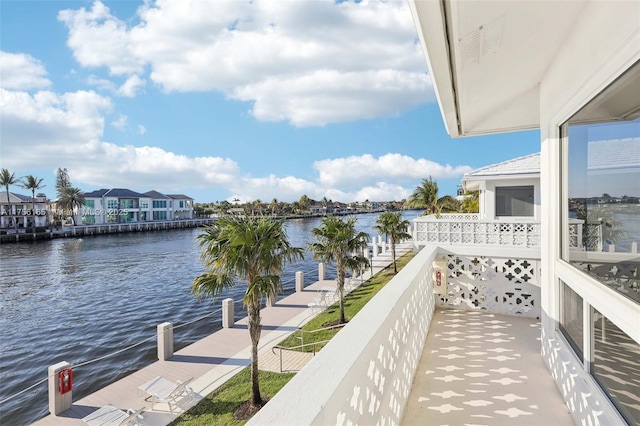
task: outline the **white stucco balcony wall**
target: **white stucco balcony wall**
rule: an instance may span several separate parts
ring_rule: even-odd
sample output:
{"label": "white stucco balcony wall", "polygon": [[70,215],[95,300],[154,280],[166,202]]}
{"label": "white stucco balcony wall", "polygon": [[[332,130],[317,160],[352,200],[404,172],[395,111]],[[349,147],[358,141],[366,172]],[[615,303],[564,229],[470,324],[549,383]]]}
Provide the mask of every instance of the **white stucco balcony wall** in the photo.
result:
{"label": "white stucco balcony wall", "polygon": [[279,424],[314,425],[339,424],[398,424],[401,420],[435,307],[435,296],[433,292],[432,267],[438,248],[425,248],[388,283],[327,345],[324,349],[248,422],[249,425]]}

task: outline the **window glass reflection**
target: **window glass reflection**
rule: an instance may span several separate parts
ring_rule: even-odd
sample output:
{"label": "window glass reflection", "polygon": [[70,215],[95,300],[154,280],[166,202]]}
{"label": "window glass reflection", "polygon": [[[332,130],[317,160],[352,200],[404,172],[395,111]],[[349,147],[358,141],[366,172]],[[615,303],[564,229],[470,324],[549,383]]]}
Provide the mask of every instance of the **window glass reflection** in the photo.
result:
{"label": "window glass reflection", "polygon": [[637,251],[640,240],[640,89],[640,65],[636,65],[583,108],[562,127],[567,138],[568,216],[566,223],[569,233],[569,262],[614,290],[640,303],[639,283],[640,275],[640,256]]}
{"label": "window glass reflection", "polygon": [[640,345],[617,327],[600,313],[595,310],[594,321],[594,354],[592,366],[592,374],[630,424],[640,424]]}
{"label": "window glass reflection", "polygon": [[583,299],[567,285],[561,282],[562,313],[561,311],[560,329],[580,360],[583,361]]}

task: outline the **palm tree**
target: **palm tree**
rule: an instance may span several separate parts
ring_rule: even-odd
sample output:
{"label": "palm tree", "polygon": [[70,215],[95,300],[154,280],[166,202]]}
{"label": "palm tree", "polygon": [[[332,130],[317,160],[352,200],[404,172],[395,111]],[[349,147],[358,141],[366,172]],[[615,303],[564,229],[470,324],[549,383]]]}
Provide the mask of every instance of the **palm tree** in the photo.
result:
{"label": "palm tree", "polygon": [[340,297],[340,324],[345,323],[344,304],[343,300],[345,275],[347,269],[356,270],[362,265],[366,264],[368,267],[368,259],[363,256],[356,255],[351,256],[352,253],[357,253],[367,246],[369,239],[369,234],[362,232],[358,232],[355,227],[356,218],[349,218],[345,221],[340,218],[333,216],[329,216],[323,218],[320,226],[312,229],[311,234],[316,237],[317,242],[309,244],[309,248],[314,254],[314,260],[317,260],[330,263],[335,261],[337,274],[337,286]]}
{"label": "palm tree", "polygon": [[273,217],[274,216],[275,216],[279,206],[278,201],[276,198],[273,198],[271,203],[270,205]]}
{"label": "palm tree", "polygon": [[260,214],[262,214],[262,203],[260,199],[255,199],[251,204],[252,211],[252,215],[255,216],[256,215],[256,211]]}
{"label": "palm tree", "polygon": [[469,191],[465,192],[463,201],[462,202],[462,211],[465,213],[479,213],[479,191],[475,190],[476,191]]}
{"label": "palm tree", "polygon": [[78,188],[72,187],[63,187],[60,191],[60,196],[58,201],[58,205],[64,210],[70,210],[73,224],[75,227],[75,211],[81,208],[85,203],[85,196],[82,190]]}
{"label": "palm tree", "polygon": [[425,212],[422,214],[435,214],[438,218],[441,212],[456,212],[460,211],[460,202],[450,195],[446,195],[438,199],[438,186],[436,181],[434,181],[430,175],[428,179],[423,179],[420,185],[415,188],[408,202],[409,207],[418,208],[425,208]]}
{"label": "palm tree", "polygon": [[303,210],[305,213],[307,211],[311,203],[311,201],[307,195],[305,194],[304,196],[303,194],[298,202],[301,210]]}
{"label": "palm tree", "polygon": [[[15,172],[9,172],[9,169],[3,168],[0,172],[0,185],[5,187],[6,192],[7,196],[8,208],[8,213],[12,214],[12,208],[10,198],[9,186],[18,184],[19,180],[15,178]],[[16,216],[12,215],[14,225],[16,231],[17,233],[17,225]]]}
{"label": "palm tree", "polygon": [[27,175],[29,176],[24,177],[21,184],[22,188],[32,191],[32,210],[31,210],[33,218],[32,222],[33,230],[33,236],[35,239],[35,223],[36,225],[35,216],[35,191],[41,189],[46,185],[42,185],[43,180],[42,178],[38,178],[32,175]]}
{"label": "palm tree", "polygon": [[274,297],[282,287],[280,276],[285,262],[292,262],[303,259],[303,249],[291,246],[284,227],[284,221],[260,217],[251,217],[231,216],[219,219],[197,237],[202,251],[201,257],[206,269],[204,273],[196,277],[191,287],[192,293],[200,297],[207,296],[214,297],[226,289],[235,285],[237,280],[246,281],[247,287],[243,301],[248,313],[248,327],[252,345],[251,366],[251,398],[249,402],[253,409],[259,409],[263,404],[258,383],[258,346],[261,330],[260,312],[263,297]]}
{"label": "palm tree", "polygon": [[394,274],[397,274],[396,257],[396,242],[402,242],[400,241],[411,239],[412,235],[407,232],[407,229],[410,225],[409,221],[402,218],[402,212],[392,212],[389,211],[382,213],[378,217],[374,229],[385,235],[389,238],[392,252],[393,265],[394,269]]}
{"label": "palm tree", "polygon": [[437,199],[438,187],[437,182],[430,177],[426,179],[423,179],[420,185],[416,187],[409,199],[409,206],[417,208],[425,208],[425,213],[430,214],[435,214],[438,210],[438,197]]}
{"label": "palm tree", "polygon": [[438,209],[438,213],[442,212],[449,213],[455,213],[460,212],[461,208],[461,202],[455,198],[450,195],[446,195],[438,199],[437,203]]}

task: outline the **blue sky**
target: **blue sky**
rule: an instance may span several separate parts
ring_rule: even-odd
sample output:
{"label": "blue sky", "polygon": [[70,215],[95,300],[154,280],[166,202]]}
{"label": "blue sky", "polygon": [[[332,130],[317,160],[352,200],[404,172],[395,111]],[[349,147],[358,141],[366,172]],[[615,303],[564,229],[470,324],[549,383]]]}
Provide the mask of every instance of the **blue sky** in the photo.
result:
{"label": "blue sky", "polygon": [[397,200],[407,198],[422,179],[431,176],[439,183],[440,195],[454,194],[463,174],[476,168],[539,151],[538,131],[455,139],[446,134],[408,6],[405,2],[351,1],[176,1],[0,1],[0,166],[23,176],[31,174],[45,179],[47,196],[55,197],[55,169],[67,168],[73,184],[86,191],[102,188],[123,187],[142,192],[153,189],[167,193],[186,193],[200,202],[230,200],[295,201],[304,194],[312,198],[338,201]]}

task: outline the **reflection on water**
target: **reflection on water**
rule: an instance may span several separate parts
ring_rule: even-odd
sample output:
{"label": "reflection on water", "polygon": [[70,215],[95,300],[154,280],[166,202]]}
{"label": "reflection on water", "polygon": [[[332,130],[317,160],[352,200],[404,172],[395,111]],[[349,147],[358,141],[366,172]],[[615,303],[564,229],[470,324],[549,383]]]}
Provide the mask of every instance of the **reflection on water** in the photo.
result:
{"label": "reflection on water", "polygon": [[[45,378],[47,367],[63,360],[75,364],[102,356],[154,336],[157,324],[167,321],[177,325],[192,321],[220,308],[220,300],[229,296],[235,300],[236,320],[245,315],[241,302],[244,289],[240,286],[225,293],[213,303],[210,299],[199,301],[190,294],[189,287],[194,278],[203,271],[195,238],[200,231],[196,229],[136,233],[0,245],[0,339],[2,343],[0,354],[0,401]],[[152,340],[124,353],[74,370],[74,399],[78,399],[156,360],[156,341]],[[42,384],[31,391],[0,406],[2,424],[27,424],[47,414],[46,384]],[[174,337],[177,350],[220,328],[221,318],[218,314],[177,330]],[[295,271],[304,271],[307,283],[317,279],[317,265],[308,252],[303,261],[287,267],[283,276],[284,296],[295,290]],[[319,219],[288,220],[287,229],[292,245],[306,248],[311,241],[310,231],[319,224]],[[372,227],[377,215],[358,215],[358,228],[373,235]],[[335,278],[335,268],[327,267],[327,278]],[[415,212],[409,212],[410,217],[415,217]]]}

